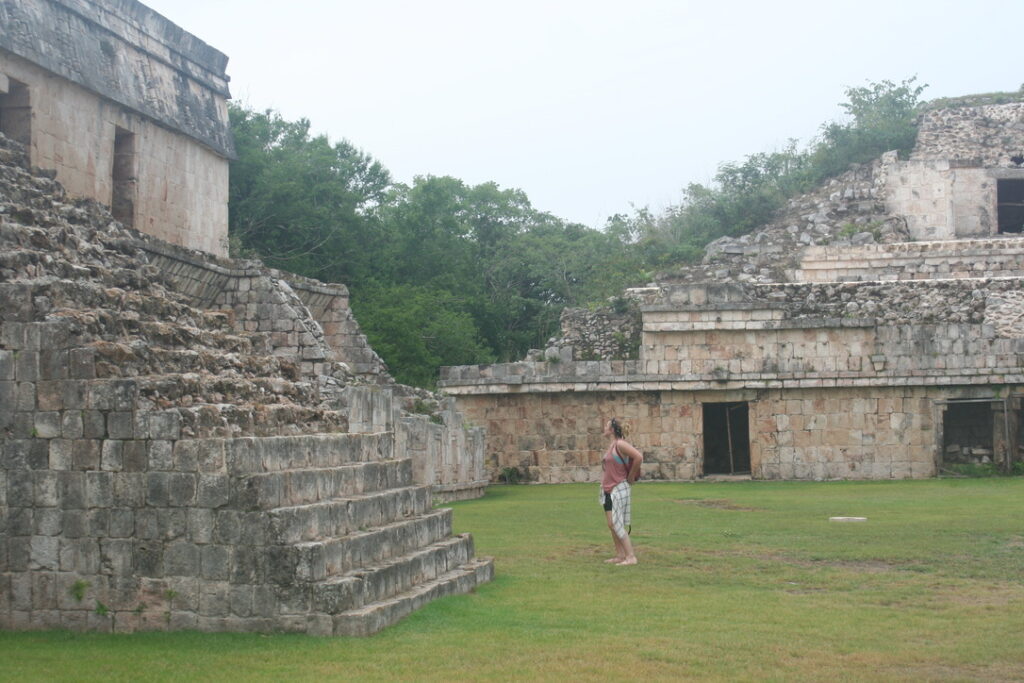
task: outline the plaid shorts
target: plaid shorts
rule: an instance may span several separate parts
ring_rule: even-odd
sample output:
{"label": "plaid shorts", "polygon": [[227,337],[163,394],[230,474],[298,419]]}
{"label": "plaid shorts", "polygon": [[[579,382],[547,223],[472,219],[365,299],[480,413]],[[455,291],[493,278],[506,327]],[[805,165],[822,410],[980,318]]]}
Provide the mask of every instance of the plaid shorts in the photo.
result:
{"label": "plaid shorts", "polygon": [[606,495],[610,497],[612,505],[612,523],[615,534],[620,538],[625,538],[628,534],[628,530],[631,525],[631,487],[628,482],[624,481],[617,484],[607,495],[602,488],[599,500],[603,508]]}

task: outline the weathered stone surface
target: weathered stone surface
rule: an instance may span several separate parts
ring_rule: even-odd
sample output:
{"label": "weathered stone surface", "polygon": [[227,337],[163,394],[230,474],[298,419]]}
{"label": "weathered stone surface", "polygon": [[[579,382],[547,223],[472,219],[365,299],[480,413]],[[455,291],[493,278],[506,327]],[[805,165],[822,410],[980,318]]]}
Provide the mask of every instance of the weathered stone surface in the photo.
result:
{"label": "weathered stone surface", "polygon": [[[0,446],[0,594],[18,603],[0,611],[0,626],[114,630],[185,628],[335,632],[334,616],[316,611],[313,596],[319,586],[367,571],[376,578],[360,598],[416,606],[424,601],[416,583],[470,562],[473,547],[465,538],[452,538],[450,512],[431,510],[432,488],[441,496],[480,495],[484,481],[482,429],[467,429],[452,400],[395,384],[361,335],[348,307],[347,290],[267,270],[257,263],[212,260],[126,231],[95,203],[67,201],[58,184],[0,158]],[[344,616],[352,632],[371,633],[405,614],[399,610],[386,617]],[[452,590],[470,590],[464,579],[448,578]],[[107,616],[94,613],[97,599],[109,608]],[[430,416],[407,410],[428,405]],[[0,135],[0,151],[15,148]],[[70,597],[77,581],[84,599]]]}

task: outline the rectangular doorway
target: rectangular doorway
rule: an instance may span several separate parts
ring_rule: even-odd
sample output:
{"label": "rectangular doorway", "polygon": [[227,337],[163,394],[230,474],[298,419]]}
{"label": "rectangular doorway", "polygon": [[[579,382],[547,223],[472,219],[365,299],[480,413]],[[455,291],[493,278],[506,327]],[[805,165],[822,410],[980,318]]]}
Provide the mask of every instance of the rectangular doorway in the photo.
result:
{"label": "rectangular doorway", "polygon": [[1024,227],[1024,180],[1002,180],[997,180],[997,207],[998,233],[1003,234],[1021,234]]}
{"label": "rectangular doorway", "polygon": [[115,127],[114,152],[112,166],[112,188],[111,211],[112,215],[125,226],[130,228],[134,227],[136,185],[135,168],[135,137],[133,133],[120,127]]}
{"label": "rectangular doorway", "polygon": [[942,460],[944,465],[959,464],[987,464],[992,462],[994,455],[994,424],[992,404],[988,402],[958,402],[954,400],[948,403],[943,414],[943,445]]}
{"label": "rectangular doorway", "polygon": [[715,474],[750,474],[749,408],[747,402],[729,402],[727,403],[704,403],[702,407],[703,417],[704,475]]}
{"label": "rectangular doorway", "polygon": [[0,75],[0,81],[7,81],[7,92],[0,91],[0,133],[28,147],[31,143],[31,113],[29,91],[28,85],[14,79],[6,78]]}

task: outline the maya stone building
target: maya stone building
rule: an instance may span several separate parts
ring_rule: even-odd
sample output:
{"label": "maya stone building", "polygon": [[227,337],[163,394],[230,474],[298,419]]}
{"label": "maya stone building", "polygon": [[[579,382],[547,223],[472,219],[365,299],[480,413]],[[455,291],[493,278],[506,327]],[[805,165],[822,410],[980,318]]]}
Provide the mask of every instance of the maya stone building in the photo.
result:
{"label": "maya stone building", "polygon": [[365,635],[378,631],[434,598],[469,591],[493,575],[493,560],[475,557],[472,536],[452,533],[452,510],[433,507],[436,501],[481,496],[485,482],[482,430],[466,425],[450,400],[395,383],[351,316],[347,289],[268,269],[258,262],[221,258],[226,232],[227,158],[232,155],[223,102],[227,95],[223,56],[134,0],[0,0],[0,573],[0,628],[61,628],[121,631],[188,628],[215,631],[289,631],[325,635]]}
{"label": "maya stone building", "polygon": [[929,478],[951,464],[992,463],[1007,470],[1019,462],[1020,390],[1024,383],[1024,133],[1024,103],[990,104],[966,101],[923,114],[914,152],[904,161],[892,153],[834,179],[814,193],[794,199],[773,224],[740,239],[725,238],[709,246],[704,263],[672,273],[647,288],[628,291],[615,308],[600,312],[566,311],[561,338],[521,363],[442,368],[441,384],[473,422],[487,428],[488,469],[494,478],[509,466],[540,482],[597,481],[604,444],[600,424],[610,416],[622,416],[632,428],[631,441],[645,453],[644,477],[687,480],[714,474],[745,474],[762,479]]}
{"label": "maya stone building", "polygon": [[227,254],[228,161],[235,155],[227,117],[227,57],[135,0],[0,0],[0,133],[26,146],[31,164],[56,172],[56,178],[72,196],[91,198],[111,207],[113,215],[123,224],[172,243],[223,256]]}

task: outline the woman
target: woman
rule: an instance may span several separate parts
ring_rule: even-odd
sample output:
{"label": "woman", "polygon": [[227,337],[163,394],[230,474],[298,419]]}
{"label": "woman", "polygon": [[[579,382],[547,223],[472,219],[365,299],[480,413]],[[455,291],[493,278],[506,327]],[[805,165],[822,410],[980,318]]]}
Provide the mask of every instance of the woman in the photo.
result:
{"label": "woman", "polygon": [[636,565],[637,561],[629,536],[628,530],[631,516],[631,484],[639,477],[643,456],[637,449],[623,439],[625,429],[615,417],[605,423],[603,434],[610,439],[610,445],[602,460],[603,470],[601,501],[605,510],[608,526],[611,531],[617,555],[604,562],[620,565]]}

